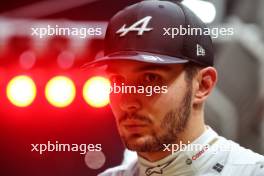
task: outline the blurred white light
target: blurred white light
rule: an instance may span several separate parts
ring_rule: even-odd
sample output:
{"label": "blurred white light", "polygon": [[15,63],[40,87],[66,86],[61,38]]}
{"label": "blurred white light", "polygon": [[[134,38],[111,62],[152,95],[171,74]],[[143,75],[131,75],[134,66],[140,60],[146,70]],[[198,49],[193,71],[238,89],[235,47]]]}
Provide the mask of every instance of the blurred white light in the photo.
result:
{"label": "blurred white light", "polygon": [[216,16],[216,9],[213,3],[207,1],[195,0],[184,0],[182,3],[195,13],[204,23],[209,23],[213,22]]}
{"label": "blurred white light", "polygon": [[91,169],[100,169],[104,164],[106,160],[106,158],[103,152],[101,151],[88,151],[85,156],[85,162],[88,168],[89,167]]}

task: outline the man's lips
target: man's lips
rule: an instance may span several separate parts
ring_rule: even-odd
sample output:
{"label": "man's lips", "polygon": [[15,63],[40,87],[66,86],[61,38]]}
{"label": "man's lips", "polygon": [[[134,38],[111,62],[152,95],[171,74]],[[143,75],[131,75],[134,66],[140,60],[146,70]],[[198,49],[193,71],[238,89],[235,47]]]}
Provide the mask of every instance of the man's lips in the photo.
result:
{"label": "man's lips", "polygon": [[127,128],[131,128],[142,127],[146,127],[148,125],[136,124],[124,124],[126,125],[122,125],[125,126]]}
{"label": "man's lips", "polygon": [[149,124],[145,122],[140,120],[128,119],[124,121],[120,124],[126,128],[136,128],[145,127],[149,125]]}

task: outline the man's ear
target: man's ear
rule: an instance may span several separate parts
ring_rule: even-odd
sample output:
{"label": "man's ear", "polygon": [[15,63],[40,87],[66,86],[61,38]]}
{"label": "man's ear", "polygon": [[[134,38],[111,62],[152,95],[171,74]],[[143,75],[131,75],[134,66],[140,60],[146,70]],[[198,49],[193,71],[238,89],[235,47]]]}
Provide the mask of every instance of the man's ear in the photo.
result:
{"label": "man's ear", "polygon": [[200,104],[204,102],[209,95],[213,89],[217,81],[217,72],[215,68],[213,67],[207,67],[200,70],[197,75],[194,84],[194,98],[193,103],[196,104]]}

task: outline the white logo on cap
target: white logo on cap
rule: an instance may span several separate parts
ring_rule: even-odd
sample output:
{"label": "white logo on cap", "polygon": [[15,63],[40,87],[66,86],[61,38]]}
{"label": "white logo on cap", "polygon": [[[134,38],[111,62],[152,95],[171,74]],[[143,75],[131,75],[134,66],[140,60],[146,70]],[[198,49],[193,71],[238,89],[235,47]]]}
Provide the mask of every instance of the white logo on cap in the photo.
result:
{"label": "white logo on cap", "polygon": [[157,56],[143,55],[142,56],[145,61],[165,61],[163,59]]}
{"label": "white logo on cap", "polygon": [[[147,28],[147,26],[149,22],[152,17],[151,16],[147,16],[143,18],[133,24],[129,27],[126,28],[126,24],[125,24],[116,32],[117,34],[121,33],[120,36],[120,37],[124,36],[129,32],[133,31],[137,31],[138,32],[137,35],[143,35],[144,32],[150,31],[154,28]],[[140,25],[142,26],[139,26]]]}
{"label": "white logo on cap", "polygon": [[196,55],[199,56],[205,56],[205,50],[201,45],[197,44],[196,47]]}

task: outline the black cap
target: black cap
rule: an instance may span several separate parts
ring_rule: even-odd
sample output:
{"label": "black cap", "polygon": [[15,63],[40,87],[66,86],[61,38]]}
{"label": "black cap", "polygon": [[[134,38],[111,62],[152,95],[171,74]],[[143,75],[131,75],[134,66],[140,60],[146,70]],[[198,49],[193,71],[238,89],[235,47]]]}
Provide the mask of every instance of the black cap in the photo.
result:
{"label": "black cap", "polygon": [[172,31],[178,29],[183,28],[187,29],[194,28],[198,28],[203,31],[207,27],[194,13],[182,4],[178,2],[152,0],[147,1],[143,1],[127,7],[119,12],[111,18],[106,31],[104,52],[105,56],[87,64],[89,65],[98,64],[108,61],[119,60],[133,60],[137,61],[164,64],[186,63],[190,61],[206,66],[212,66],[214,61],[212,42],[210,35],[206,35],[202,32],[197,35],[171,35]]}

